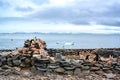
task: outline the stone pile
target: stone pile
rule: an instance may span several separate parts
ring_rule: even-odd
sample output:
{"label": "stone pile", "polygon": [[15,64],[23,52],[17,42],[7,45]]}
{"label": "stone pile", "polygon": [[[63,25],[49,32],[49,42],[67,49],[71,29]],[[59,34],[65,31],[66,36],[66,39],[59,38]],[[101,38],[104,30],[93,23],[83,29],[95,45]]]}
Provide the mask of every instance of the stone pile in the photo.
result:
{"label": "stone pile", "polygon": [[7,53],[2,54],[1,52],[0,57],[0,66],[7,65],[13,67],[14,66],[23,68],[26,67],[32,67],[30,66],[34,65],[34,57],[38,56],[39,57],[43,58],[47,58],[48,55],[46,47],[46,42],[42,40],[38,39],[35,37],[35,38],[30,40],[26,40],[24,44],[24,47],[18,49],[14,51],[9,52],[11,53],[5,54]]}
{"label": "stone pile", "polygon": [[[75,57],[75,55],[73,54],[70,55],[68,59],[65,55],[65,58],[64,59],[62,53],[56,53],[53,58],[57,58],[53,60],[51,60],[51,56],[49,56],[47,50],[45,41],[40,40],[35,37],[35,38],[30,40],[26,40],[24,44],[24,47],[18,49],[7,54],[0,54],[0,68],[4,69],[8,69],[13,67],[15,70],[20,71],[24,68],[28,68],[29,69],[33,72],[39,71],[43,73],[49,73],[64,74],[71,75],[84,76],[88,75],[92,73],[98,74],[99,75],[108,77],[110,75],[106,75],[108,74],[112,75],[116,74],[120,74],[120,57],[116,57],[118,58],[115,60],[111,57],[104,60],[105,59],[103,59],[96,61],[91,61],[88,59],[93,58],[94,58],[97,53],[93,54],[94,50],[91,55],[88,51],[87,54],[82,53],[80,53],[84,55],[76,58]],[[91,58],[87,59],[83,56],[88,56],[86,55],[90,55],[90,57]],[[73,56],[74,58],[72,58]]]}

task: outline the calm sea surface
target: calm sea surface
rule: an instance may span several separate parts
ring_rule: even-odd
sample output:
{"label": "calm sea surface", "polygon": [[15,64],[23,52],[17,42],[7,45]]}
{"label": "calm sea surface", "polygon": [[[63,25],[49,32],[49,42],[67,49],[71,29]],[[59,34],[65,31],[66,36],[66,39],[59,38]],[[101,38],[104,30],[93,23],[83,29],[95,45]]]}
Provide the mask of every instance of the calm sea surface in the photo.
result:
{"label": "calm sea surface", "polygon": [[[41,34],[37,33],[39,34],[36,33],[32,34],[34,33],[25,34],[27,33],[23,34],[24,33],[20,34],[21,33],[17,34],[19,33],[15,34],[6,34],[0,33],[0,49],[13,49],[18,48],[23,46],[25,40],[27,39],[31,39],[36,36],[37,37],[45,41],[46,41],[47,45],[47,48],[61,48],[64,45],[64,46],[66,48],[78,49],[81,48],[120,48],[120,34]],[[72,42],[75,44],[73,45],[65,45],[63,44],[67,43],[70,43]],[[58,43],[60,44],[57,44]]]}

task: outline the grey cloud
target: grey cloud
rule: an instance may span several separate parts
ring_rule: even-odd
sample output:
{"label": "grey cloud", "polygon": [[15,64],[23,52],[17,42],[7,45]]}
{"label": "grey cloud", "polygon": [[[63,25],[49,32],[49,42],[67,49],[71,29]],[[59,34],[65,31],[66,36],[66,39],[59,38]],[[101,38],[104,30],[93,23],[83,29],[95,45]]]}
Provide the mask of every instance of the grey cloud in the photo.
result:
{"label": "grey cloud", "polygon": [[30,7],[16,7],[16,9],[15,7],[16,11],[27,12],[35,10],[34,9]]}
{"label": "grey cloud", "polygon": [[[76,0],[75,2],[67,6],[65,6],[59,7],[61,6],[56,7],[52,6],[54,7],[48,7],[42,8],[42,11],[41,9],[37,12],[33,13],[22,18],[14,17],[16,18],[12,17],[4,18],[3,21],[15,21],[13,20],[18,21],[16,20],[21,21],[23,20],[24,22],[25,20],[28,21],[36,20],[45,21],[53,23],[53,22],[56,23],[69,23],[77,25],[89,25],[91,21],[92,22],[96,22],[94,23],[98,24],[112,26],[120,26],[120,1],[118,0],[100,1],[102,0]],[[19,11],[24,12],[32,11],[35,10],[30,7],[25,7],[27,8],[19,6],[15,8],[15,10],[21,12]],[[49,3],[49,0],[29,0],[31,1],[35,4],[40,6],[40,5],[44,4]],[[6,7],[10,5],[2,0],[0,0],[0,5],[5,7],[6,4]]]}
{"label": "grey cloud", "polygon": [[42,20],[42,19],[45,20],[51,21],[66,22],[78,25],[86,25],[84,24],[88,25],[91,21],[98,23],[96,24],[109,25],[116,26],[120,26],[120,22],[116,19],[120,17],[120,8],[119,10],[120,5],[120,1],[117,1],[109,0],[109,2],[98,0],[93,1],[91,0],[87,0],[83,1],[75,1],[77,2],[71,5],[72,6],[60,7],[49,7],[39,11],[29,16],[32,16],[32,18],[36,18]]}
{"label": "grey cloud", "polygon": [[4,2],[4,0],[0,0],[0,8],[9,8],[10,4],[8,2]]}
{"label": "grey cloud", "polygon": [[49,0],[31,0],[34,4],[39,5],[44,4],[49,2]]}

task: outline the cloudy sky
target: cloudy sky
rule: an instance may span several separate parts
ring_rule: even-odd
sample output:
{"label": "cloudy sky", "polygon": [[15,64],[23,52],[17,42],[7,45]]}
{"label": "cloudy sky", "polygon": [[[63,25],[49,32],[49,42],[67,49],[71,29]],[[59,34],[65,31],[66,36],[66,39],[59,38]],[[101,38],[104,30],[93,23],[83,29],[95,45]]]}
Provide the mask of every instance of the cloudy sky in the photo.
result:
{"label": "cloudy sky", "polygon": [[0,32],[58,32],[63,33],[63,32],[81,33],[120,33],[120,0],[0,0]]}

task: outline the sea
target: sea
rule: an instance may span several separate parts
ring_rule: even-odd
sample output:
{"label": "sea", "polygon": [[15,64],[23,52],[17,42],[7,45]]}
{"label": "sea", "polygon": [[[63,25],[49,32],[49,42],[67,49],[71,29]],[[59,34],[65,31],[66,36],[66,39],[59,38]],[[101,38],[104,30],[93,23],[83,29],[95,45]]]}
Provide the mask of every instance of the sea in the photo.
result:
{"label": "sea", "polygon": [[120,48],[120,34],[87,34],[81,33],[77,34],[67,33],[0,33],[0,50],[5,49],[14,49],[19,48],[24,46],[24,41],[27,39],[33,39],[35,37],[39,38],[45,41],[47,45],[47,48],[63,48],[63,47],[67,49],[86,49],[103,48]]}

